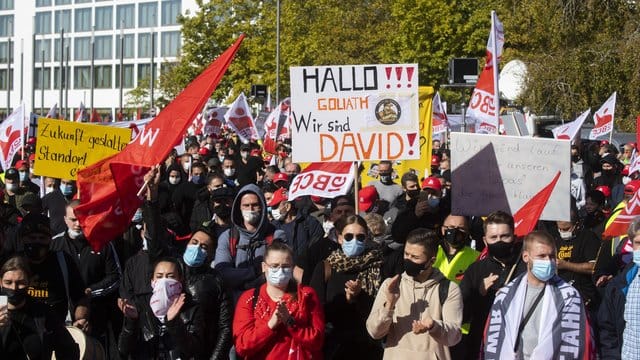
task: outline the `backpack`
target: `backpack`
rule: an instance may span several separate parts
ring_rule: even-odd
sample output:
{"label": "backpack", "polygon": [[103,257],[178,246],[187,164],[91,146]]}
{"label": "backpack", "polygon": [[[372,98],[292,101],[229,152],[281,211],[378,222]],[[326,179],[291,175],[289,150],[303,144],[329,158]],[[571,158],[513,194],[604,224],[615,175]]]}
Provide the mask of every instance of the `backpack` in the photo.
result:
{"label": "backpack", "polygon": [[[229,242],[229,247],[231,258],[235,258],[237,254],[237,250],[240,237],[240,233],[236,226],[232,226],[230,229]],[[274,235],[275,229],[271,228],[272,231],[265,236],[265,241],[267,246],[272,244],[274,240]]]}
{"label": "backpack", "polygon": [[440,306],[442,307],[448,297],[449,287],[451,281],[445,277],[439,283],[439,290],[438,288],[439,294],[439,298]]}

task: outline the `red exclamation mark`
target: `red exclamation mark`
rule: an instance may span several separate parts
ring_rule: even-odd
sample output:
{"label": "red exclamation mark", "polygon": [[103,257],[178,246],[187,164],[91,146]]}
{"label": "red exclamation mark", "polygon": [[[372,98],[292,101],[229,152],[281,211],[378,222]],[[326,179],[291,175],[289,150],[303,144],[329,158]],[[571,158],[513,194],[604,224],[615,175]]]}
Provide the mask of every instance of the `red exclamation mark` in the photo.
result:
{"label": "red exclamation mark", "polygon": [[401,67],[396,67],[395,69],[396,77],[398,82],[397,87],[400,88],[401,86],[400,82],[402,74],[403,68]]}
{"label": "red exclamation mark", "polygon": [[387,83],[386,88],[390,88],[391,87],[390,83],[391,75],[392,68],[390,67],[385,67],[386,76],[387,80]]}
{"label": "red exclamation mark", "polygon": [[415,133],[408,133],[407,136],[409,144],[410,149],[408,152],[409,155],[413,155],[414,152],[412,148],[413,148],[414,144],[417,134]]}
{"label": "red exclamation mark", "polygon": [[411,67],[407,67],[407,74],[408,82],[407,87],[410,88],[412,87],[411,81],[415,68]]}

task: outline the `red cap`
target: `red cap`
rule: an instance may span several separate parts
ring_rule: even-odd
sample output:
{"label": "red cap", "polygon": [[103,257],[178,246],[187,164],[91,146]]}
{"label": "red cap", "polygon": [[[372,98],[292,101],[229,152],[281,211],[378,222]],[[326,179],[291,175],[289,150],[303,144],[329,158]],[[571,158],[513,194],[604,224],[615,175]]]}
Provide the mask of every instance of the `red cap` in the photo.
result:
{"label": "red cap", "polygon": [[440,162],[440,158],[436,155],[432,155],[431,160],[431,166],[439,166]]}
{"label": "red cap", "polygon": [[31,154],[29,157],[29,161],[35,161],[35,154]]}
{"label": "red cap", "polygon": [[606,198],[610,197],[611,193],[611,191],[609,187],[604,185],[603,185],[596,187],[595,190],[600,191]]}
{"label": "red cap", "polygon": [[640,180],[633,180],[631,181],[625,185],[624,189],[624,193],[628,195],[631,195],[638,191],[639,188],[640,190]]}
{"label": "red cap", "polygon": [[279,172],[281,173],[277,173],[274,175],[273,182],[276,183],[280,181],[289,182],[288,175],[285,173]]}
{"label": "red cap", "polygon": [[600,142],[600,146],[604,146],[609,144],[609,141],[605,140],[603,140]]}
{"label": "red cap", "polygon": [[287,201],[288,199],[288,193],[287,189],[283,188],[280,188],[275,191],[271,200],[267,205],[271,207],[273,207],[277,206],[283,201]]}
{"label": "red cap", "polygon": [[204,147],[203,147],[199,149],[198,154],[201,155],[205,156],[209,155],[209,149],[208,149]]}
{"label": "red cap", "polygon": [[28,168],[29,166],[28,162],[27,162],[23,160],[20,160],[16,162],[15,167],[17,169],[19,169],[24,166]]}
{"label": "red cap", "polygon": [[319,203],[323,201],[322,200],[325,198],[319,196],[313,195],[310,196],[311,200],[315,203]]}
{"label": "red cap", "polygon": [[442,189],[442,184],[438,178],[434,177],[428,177],[423,180],[421,189],[431,189],[437,191],[441,191]]}
{"label": "red cap", "polygon": [[379,196],[375,187],[372,184],[371,186],[367,186],[359,190],[358,195],[358,207],[360,212],[364,212],[368,211],[379,198]]}
{"label": "red cap", "polygon": [[630,165],[628,164],[626,165],[625,165],[621,172],[622,175],[628,176],[629,174]]}
{"label": "red cap", "polygon": [[251,149],[250,155],[253,156],[259,156],[261,155],[261,151],[258,149],[253,149],[252,151]]}

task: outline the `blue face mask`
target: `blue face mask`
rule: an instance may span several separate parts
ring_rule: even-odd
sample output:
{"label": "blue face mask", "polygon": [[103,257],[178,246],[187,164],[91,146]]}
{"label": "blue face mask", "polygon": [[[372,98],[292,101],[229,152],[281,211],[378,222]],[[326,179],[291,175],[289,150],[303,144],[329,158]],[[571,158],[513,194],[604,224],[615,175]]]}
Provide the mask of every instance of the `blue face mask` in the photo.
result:
{"label": "blue face mask", "polygon": [[534,276],[539,280],[545,282],[552,278],[555,274],[556,270],[556,265],[555,261],[536,259],[534,258],[531,271]]}
{"label": "blue face mask", "polygon": [[132,218],[132,222],[137,223],[143,222],[142,221],[142,211],[141,209],[137,209],[135,213]]}
{"label": "blue face mask", "polygon": [[60,186],[60,190],[64,196],[68,196],[73,194],[73,188],[71,185],[67,184],[61,184]]}
{"label": "blue face mask", "polygon": [[440,202],[440,198],[434,197],[429,197],[427,203],[428,201],[428,205],[432,208],[436,208],[438,207]]}
{"label": "blue face mask", "polygon": [[19,171],[19,178],[21,182],[25,182],[28,178],[28,174],[30,174],[26,171]]}
{"label": "blue face mask", "polygon": [[204,179],[199,175],[193,175],[191,179],[192,183],[196,184],[200,184],[202,183]]}
{"label": "blue face mask", "polygon": [[285,268],[279,267],[274,269],[269,267],[266,274],[266,279],[270,284],[279,288],[283,288],[287,286],[292,277],[292,268]]}
{"label": "blue face mask", "polygon": [[206,259],[208,253],[198,245],[189,244],[191,245],[187,245],[186,249],[183,255],[183,259],[186,264],[191,267],[198,267],[202,265]]}
{"label": "blue face mask", "polygon": [[344,240],[342,244],[342,249],[346,256],[351,257],[359,256],[363,253],[365,249],[365,245],[364,241],[359,241],[354,238],[353,240],[349,241]]}
{"label": "blue face mask", "polygon": [[640,250],[634,250],[633,253],[633,261],[636,265],[640,266]]}

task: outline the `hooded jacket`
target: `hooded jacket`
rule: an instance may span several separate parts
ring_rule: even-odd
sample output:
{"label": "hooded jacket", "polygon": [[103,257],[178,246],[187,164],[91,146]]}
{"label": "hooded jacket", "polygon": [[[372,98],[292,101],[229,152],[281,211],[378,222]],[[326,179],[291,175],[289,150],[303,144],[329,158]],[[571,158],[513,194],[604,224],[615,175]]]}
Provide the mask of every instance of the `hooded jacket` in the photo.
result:
{"label": "hooded jacket", "polygon": [[[261,265],[266,249],[266,237],[273,233],[273,238],[286,243],[286,236],[284,232],[276,229],[269,221],[267,217],[267,205],[262,191],[255,184],[250,184],[243,187],[236,196],[233,203],[231,216],[232,228],[222,233],[218,239],[214,262],[216,268],[220,273],[225,283],[233,292],[235,301],[244,290],[256,287],[264,280],[261,270]],[[244,195],[250,193],[256,194],[261,205],[261,216],[255,232],[250,232],[245,228],[240,205],[240,200]],[[229,244],[231,233],[234,227],[239,234],[236,256],[232,256]]]}

